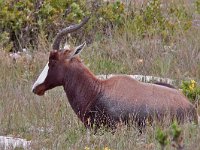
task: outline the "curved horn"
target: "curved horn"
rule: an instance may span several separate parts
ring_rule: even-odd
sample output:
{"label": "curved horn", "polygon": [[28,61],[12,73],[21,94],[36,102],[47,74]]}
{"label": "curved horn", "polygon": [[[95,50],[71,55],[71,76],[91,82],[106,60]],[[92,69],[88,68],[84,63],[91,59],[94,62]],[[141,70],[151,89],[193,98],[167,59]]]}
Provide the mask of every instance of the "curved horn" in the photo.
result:
{"label": "curved horn", "polygon": [[52,47],[54,51],[55,50],[59,50],[60,43],[62,39],[63,36],[67,34],[75,31],[82,27],[85,23],[86,24],[90,17],[85,17],[87,18],[84,18],[82,22],[80,24],[76,24],[65,28],[60,31],[56,36]]}

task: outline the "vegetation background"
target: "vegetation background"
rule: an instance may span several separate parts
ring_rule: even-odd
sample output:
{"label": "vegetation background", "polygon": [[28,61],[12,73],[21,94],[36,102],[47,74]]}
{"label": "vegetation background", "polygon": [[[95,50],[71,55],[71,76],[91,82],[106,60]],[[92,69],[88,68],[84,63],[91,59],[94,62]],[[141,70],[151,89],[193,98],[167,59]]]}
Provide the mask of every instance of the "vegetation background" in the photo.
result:
{"label": "vegetation background", "polygon": [[[86,41],[87,45],[81,56],[87,66],[96,74],[138,74],[172,78],[177,81],[176,87],[181,87],[186,95],[198,108],[200,89],[198,85],[200,76],[200,0],[153,0],[145,1],[139,0],[113,1],[100,0],[96,1],[88,0],[4,0],[0,0],[0,93],[0,135],[10,135],[27,139],[32,141],[31,146],[32,149],[82,149],[109,150],[124,149],[128,150],[137,149],[175,149],[182,144],[185,149],[200,149],[200,127],[193,124],[175,125],[169,127],[156,125],[153,127],[148,127],[141,136],[135,128],[120,127],[114,135],[101,129],[96,135],[88,134],[82,123],[78,119],[70,107],[65,94],[62,88],[56,88],[47,93],[45,97],[39,97],[31,93],[31,87],[44,65],[46,64],[53,39],[59,30],[74,23],[78,23],[86,16],[90,15],[91,17],[88,23],[80,30],[67,36],[63,41],[63,46],[67,39],[69,45],[74,46]],[[177,142],[174,137],[180,130]]]}

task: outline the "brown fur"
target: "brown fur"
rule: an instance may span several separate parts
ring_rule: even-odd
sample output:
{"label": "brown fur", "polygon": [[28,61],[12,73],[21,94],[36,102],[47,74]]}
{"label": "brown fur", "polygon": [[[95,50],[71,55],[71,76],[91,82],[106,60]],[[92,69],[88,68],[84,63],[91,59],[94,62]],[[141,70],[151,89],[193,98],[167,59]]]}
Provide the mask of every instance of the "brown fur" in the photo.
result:
{"label": "brown fur", "polygon": [[113,129],[120,123],[135,123],[139,126],[145,126],[147,120],[163,120],[165,114],[169,115],[171,119],[176,119],[180,122],[184,122],[188,120],[197,122],[197,114],[194,107],[182,93],[175,89],[159,85],[139,82],[127,76],[116,76],[106,80],[99,80],[87,69],[77,56],[71,57],[72,51],[69,50],[65,51],[55,51],[51,52],[49,60],[49,70],[48,75],[43,84],[37,86],[33,91],[39,95],[43,95],[45,91],[58,86],[63,86],[71,106],[77,115],[85,125],[88,128],[95,125],[96,129],[102,125]]}

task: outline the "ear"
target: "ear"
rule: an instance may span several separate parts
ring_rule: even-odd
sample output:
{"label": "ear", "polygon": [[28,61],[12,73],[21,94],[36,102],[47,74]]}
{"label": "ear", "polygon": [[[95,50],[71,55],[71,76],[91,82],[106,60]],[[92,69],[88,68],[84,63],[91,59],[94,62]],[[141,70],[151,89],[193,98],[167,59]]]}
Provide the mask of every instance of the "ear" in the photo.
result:
{"label": "ear", "polygon": [[77,55],[82,51],[86,44],[86,42],[84,42],[84,43],[76,47],[71,53],[71,57],[73,57]]}

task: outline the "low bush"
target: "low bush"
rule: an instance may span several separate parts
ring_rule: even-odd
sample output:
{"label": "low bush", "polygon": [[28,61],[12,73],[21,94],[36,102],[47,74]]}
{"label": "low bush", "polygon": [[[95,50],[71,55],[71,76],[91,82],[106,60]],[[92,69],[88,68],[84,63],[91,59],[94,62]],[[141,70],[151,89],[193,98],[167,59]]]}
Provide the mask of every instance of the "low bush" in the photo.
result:
{"label": "low bush", "polygon": [[185,95],[189,98],[190,101],[194,103],[198,102],[200,97],[200,87],[196,82],[195,80],[192,80],[188,81],[183,81],[181,87],[182,91],[184,94]]}
{"label": "low bush", "polygon": [[[31,47],[33,50],[37,49],[40,34],[44,34],[47,40],[52,41],[53,38],[60,29],[70,24],[78,23],[86,16],[91,15],[91,19],[82,32],[80,31],[72,36],[77,38],[76,42],[80,42],[86,39],[89,44],[100,37],[100,39],[105,36],[107,37],[111,36],[113,31],[117,31],[121,34],[128,32],[132,32],[139,38],[158,36],[163,40],[168,42],[169,39],[175,34],[181,33],[184,30],[190,29],[192,22],[192,14],[186,10],[186,6],[180,4],[178,5],[172,4],[168,6],[162,4],[160,0],[150,0],[147,4],[140,7],[134,7],[133,3],[117,1],[113,2],[104,2],[103,0],[96,2],[81,1],[61,0],[39,0],[35,1],[31,0],[23,0],[19,1],[11,0],[6,1],[4,0],[0,0],[0,7],[1,10],[0,15],[0,31],[4,33],[0,39],[7,51],[22,51],[23,48]],[[3,40],[8,37],[9,38],[9,42]],[[198,0],[195,5],[198,7]]]}

